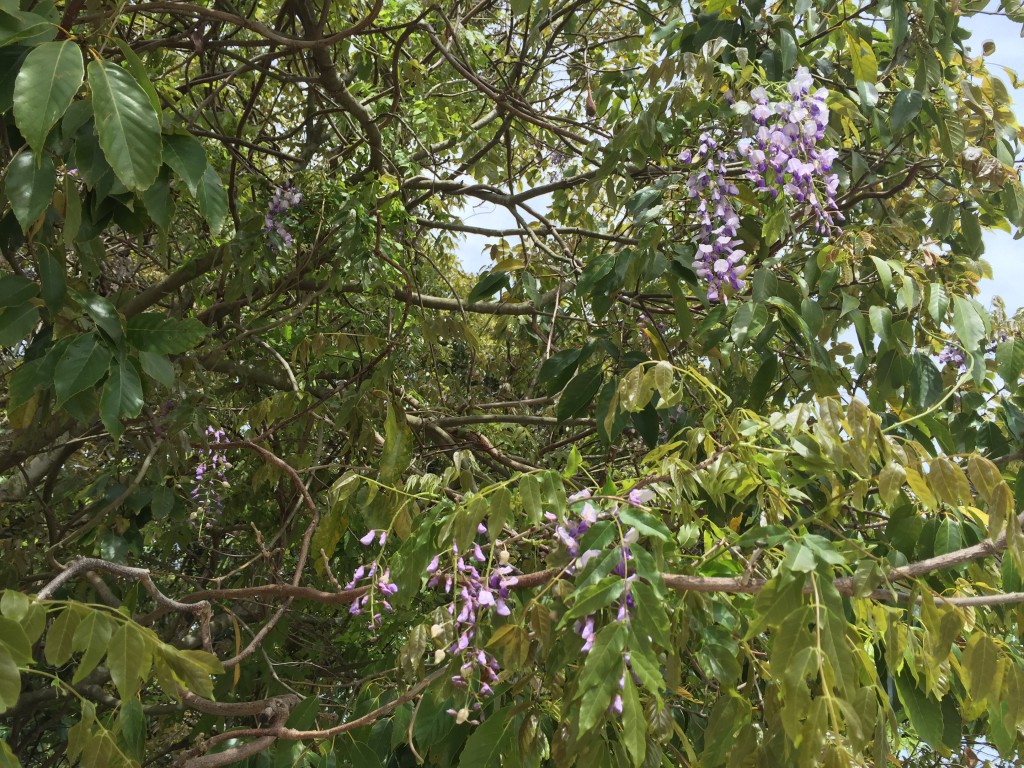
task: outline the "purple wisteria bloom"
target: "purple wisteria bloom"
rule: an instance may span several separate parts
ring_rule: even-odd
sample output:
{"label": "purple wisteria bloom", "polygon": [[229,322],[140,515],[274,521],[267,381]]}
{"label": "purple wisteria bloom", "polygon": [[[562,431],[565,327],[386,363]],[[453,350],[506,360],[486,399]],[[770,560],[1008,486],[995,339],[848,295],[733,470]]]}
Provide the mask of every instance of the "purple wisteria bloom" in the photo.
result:
{"label": "purple wisteria bloom", "polygon": [[217,429],[210,426],[205,430],[210,442],[209,447],[198,451],[198,461],[195,471],[195,485],[191,494],[192,499],[197,505],[197,512],[201,515],[209,514],[215,517],[221,513],[223,506],[220,490],[229,486],[225,473],[229,466],[226,456],[218,450],[218,445],[224,441],[225,433],[223,429]]}
{"label": "purple wisteria bloom", "polygon": [[471,558],[463,557],[454,541],[450,550],[455,572],[442,573],[440,556],[435,556],[427,566],[428,588],[443,586],[444,591],[453,595],[453,601],[447,608],[453,618],[456,637],[445,653],[439,654],[442,660],[447,653],[457,656],[462,662],[458,674],[451,677],[450,682],[457,688],[469,691],[472,687],[480,697],[493,695],[492,685],[498,680],[500,668],[496,658],[476,644],[479,620],[491,612],[502,617],[510,616],[511,611],[506,602],[509,596],[509,590],[515,583],[512,567],[504,563],[493,568],[484,576],[475,564],[487,563],[487,558],[478,542],[473,544]]}
{"label": "purple wisteria bloom", "polygon": [[940,364],[945,364],[949,363],[954,365],[962,370],[966,368],[966,356],[963,350],[953,345],[947,344],[939,355],[938,359]]}
{"label": "purple wisteria bloom", "polygon": [[302,193],[293,186],[276,188],[269,204],[264,223],[264,230],[272,247],[276,249],[280,248],[286,250],[293,245],[293,237],[285,226],[291,219],[287,212],[300,204],[303,199]]}
{"label": "purple wisteria bloom", "polygon": [[744,102],[733,106],[739,114],[749,114],[754,132],[738,141],[735,152],[720,148],[717,139],[709,133],[701,134],[696,152],[685,150],[678,156],[681,163],[694,165],[687,184],[687,196],[696,203],[697,249],[692,266],[699,277],[706,281],[709,302],[727,301],[727,289],[736,293],[745,289],[745,254],[737,239],[740,222],[736,207],[738,189],[729,176],[728,163],[740,158],[746,166],[745,177],[753,182],[755,191],[767,194],[772,200],[782,198],[793,203],[796,213],[812,218],[820,234],[831,234],[843,218],[835,201],[840,179],[831,169],[839,154],[834,148],[821,148],[829,118],[826,89],[813,90],[813,78],[808,69],[801,67],[787,86],[789,100],[771,101],[765,87],[756,87],[749,93],[754,105]]}

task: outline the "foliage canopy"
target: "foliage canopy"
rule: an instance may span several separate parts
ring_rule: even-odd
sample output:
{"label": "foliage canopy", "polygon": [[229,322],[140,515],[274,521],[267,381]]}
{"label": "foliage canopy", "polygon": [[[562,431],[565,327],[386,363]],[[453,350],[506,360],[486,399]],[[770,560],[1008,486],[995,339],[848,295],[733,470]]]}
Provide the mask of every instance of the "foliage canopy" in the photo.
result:
{"label": "foliage canopy", "polygon": [[[0,444],[4,560],[0,561],[0,763],[48,766],[255,766],[888,765],[970,756],[981,742],[1014,759],[1024,734],[1023,326],[976,301],[984,230],[1024,227],[1024,191],[1014,166],[1022,139],[1005,84],[987,69],[991,46],[968,45],[962,22],[987,2],[919,0],[697,2],[534,0],[213,3],[0,0],[0,346],[5,398]],[[468,277],[455,256],[464,235],[485,241],[492,265]],[[468,216],[481,203],[508,212],[507,229]],[[1020,0],[1002,0],[1006,23],[1024,24]]]}

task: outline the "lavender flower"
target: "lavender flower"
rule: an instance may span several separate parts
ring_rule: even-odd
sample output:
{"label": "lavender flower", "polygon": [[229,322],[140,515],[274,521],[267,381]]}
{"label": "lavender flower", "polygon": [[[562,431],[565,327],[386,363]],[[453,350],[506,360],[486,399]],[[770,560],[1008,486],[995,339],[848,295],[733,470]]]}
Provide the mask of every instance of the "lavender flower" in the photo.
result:
{"label": "lavender flower", "polygon": [[229,487],[225,473],[229,466],[225,455],[219,452],[217,446],[224,441],[225,431],[208,426],[205,433],[210,439],[210,447],[198,451],[199,460],[195,470],[195,485],[191,494],[192,499],[197,505],[198,514],[203,515],[209,513],[215,517],[220,515],[223,506],[220,489]]}
{"label": "lavender flower", "polygon": [[285,250],[289,249],[293,243],[293,238],[285,225],[292,221],[293,217],[288,215],[288,211],[299,205],[303,199],[302,193],[292,186],[280,187],[276,188],[270,202],[264,223],[264,230],[272,247],[276,249],[281,248]]}
{"label": "lavender flower", "polygon": [[747,166],[745,177],[755,183],[755,191],[766,193],[773,200],[784,197],[814,219],[818,233],[830,234],[843,218],[836,204],[839,178],[830,170],[839,153],[834,148],[819,148],[829,120],[826,88],[811,92],[813,80],[808,69],[801,67],[787,86],[789,100],[773,102],[764,88],[756,87],[749,92],[754,105],[743,102],[734,103],[734,112],[749,115],[754,127],[753,135],[741,138],[734,153],[719,148],[717,140],[708,133],[701,134],[696,153],[685,149],[679,156],[680,163],[697,163],[689,176],[687,196],[696,203],[697,229],[697,252],[692,265],[696,273],[707,282],[707,297],[712,302],[727,301],[726,288],[737,293],[745,288],[745,252],[737,247],[739,219],[735,205],[738,189],[727,175],[728,163],[740,157]]}
{"label": "lavender flower", "polygon": [[966,357],[963,350],[951,344],[947,344],[939,355],[939,363],[944,365],[951,363],[963,371],[966,367]]}
{"label": "lavender flower", "polygon": [[479,621],[491,611],[502,617],[512,614],[506,602],[510,588],[515,582],[511,566],[504,564],[491,569],[485,578],[474,563],[485,563],[487,559],[478,543],[473,543],[471,560],[463,557],[454,541],[450,550],[455,572],[441,573],[440,556],[436,556],[427,567],[428,587],[433,589],[443,584],[444,592],[453,594],[453,601],[447,608],[454,620],[456,639],[440,656],[442,661],[447,654],[454,654],[462,662],[458,674],[451,677],[451,682],[457,688],[468,691],[474,686],[478,696],[493,696],[492,684],[497,682],[500,667],[495,657],[475,644]]}

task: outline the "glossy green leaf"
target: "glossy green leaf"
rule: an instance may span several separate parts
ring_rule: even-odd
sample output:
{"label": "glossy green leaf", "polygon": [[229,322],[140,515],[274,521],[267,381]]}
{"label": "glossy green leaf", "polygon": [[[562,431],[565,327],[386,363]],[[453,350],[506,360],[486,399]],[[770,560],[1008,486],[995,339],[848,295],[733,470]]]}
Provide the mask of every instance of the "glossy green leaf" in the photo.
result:
{"label": "glossy green leaf", "polygon": [[197,197],[207,168],[207,159],[205,149],[192,135],[170,134],[163,137],[164,151],[163,160],[186,185],[193,197]]}
{"label": "glossy green leaf", "polygon": [[89,333],[79,337],[68,346],[55,368],[54,381],[59,406],[75,395],[94,386],[108,370],[112,356],[112,352]]}
{"label": "glossy green leaf", "polygon": [[490,714],[485,721],[475,728],[463,748],[459,764],[460,768],[477,768],[481,766],[497,766],[503,764],[503,758],[507,761],[516,759],[513,754],[519,750],[516,738],[518,720],[514,707],[506,707]]}
{"label": "glossy green leaf", "polygon": [[42,151],[48,133],[65,112],[83,83],[85,73],[82,53],[78,44],[70,40],[50,42],[35,46],[25,59],[18,73],[14,88],[13,103],[15,122],[31,148],[38,153]]}
{"label": "glossy green leaf", "polygon": [[90,63],[88,69],[89,84],[92,90],[97,134],[104,155],[120,181],[130,190],[143,191],[155,181],[161,164],[162,150],[159,119],[145,91],[130,73],[118,65],[107,61],[99,60]]}
{"label": "glossy green leaf", "polygon": [[640,700],[637,688],[629,674],[624,677],[624,684],[621,695],[623,701],[622,724],[622,738],[634,766],[642,766],[646,753],[647,723]]}
{"label": "glossy green leaf", "polygon": [[136,418],[140,413],[144,403],[141,379],[135,367],[128,360],[115,360],[112,364],[100,398],[100,416],[105,426],[112,437],[118,440],[123,432],[122,418]]}
{"label": "glossy green leaf", "polygon": [[5,179],[5,192],[23,232],[28,232],[50,204],[56,184],[56,171],[52,160],[48,154],[37,155],[29,150],[23,150],[12,159],[7,169]]}
{"label": "glossy green leaf", "polygon": [[921,93],[915,90],[902,90],[896,95],[890,113],[890,119],[891,127],[894,133],[900,130],[910,123],[920,113],[923,103],[923,98]]}
{"label": "glossy green leaf", "polygon": [[227,195],[220,177],[212,166],[207,165],[198,188],[196,199],[200,210],[207,222],[213,235],[217,235],[222,229],[229,210]]}
{"label": "glossy green leaf", "polygon": [[590,404],[596,396],[603,380],[602,365],[595,365],[572,378],[568,383],[560,396],[556,410],[556,414],[560,420],[570,419],[584,411]]}

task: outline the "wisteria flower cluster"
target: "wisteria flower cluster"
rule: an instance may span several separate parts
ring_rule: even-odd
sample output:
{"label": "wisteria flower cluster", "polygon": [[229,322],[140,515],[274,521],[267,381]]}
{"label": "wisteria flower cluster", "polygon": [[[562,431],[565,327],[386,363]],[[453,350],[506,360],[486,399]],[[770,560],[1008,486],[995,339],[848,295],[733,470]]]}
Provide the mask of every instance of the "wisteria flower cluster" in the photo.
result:
{"label": "wisteria flower cluster", "polygon": [[950,363],[961,369],[966,369],[966,357],[964,351],[955,345],[947,344],[939,355],[938,360],[940,364],[944,365]]}
{"label": "wisteria flower cluster", "polygon": [[292,221],[288,212],[300,204],[303,198],[302,193],[293,186],[276,188],[269,205],[268,211],[265,217],[264,230],[273,248],[289,249],[293,243],[293,237],[285,226]]}
{"label": "wisteria flower cluster", "polygon": [[350,581],[344,587],[347,591],[362,586],[371,587],[350,605],[349,614],[358,615],[368,612],[370,616],[370,628],[379,628],[382,622],[382,610],[390,612],[394,610],[386,598],[398,592],[398,586],[391,581],[390,570],[379,566],[380,558],[387,540],[387,530],[371,530],[359,540],[361,544],[368,547],[375,543],[382,551],[369,565],[361,565],[357,567]]}
{"label": "wisteria flower cluster", "polygon": [[755,136],[741,141],[738,146],[739,153],[748,163],[747,178],[754,182],[756,190],[768,192],[773,199],[782,195],[799,204],[805,213],[814,219],[818,233],[830,234],[843,218],[835,202],[840,178],[831,170],[839,152],[832,147],[822,148],[818,145],[824,138],[829,119],[828,90],[822,87],[812,92],[813,80],[807,68],[801,67],[787,86],[789,99],[771,102],[764,87],[753,88],[750,95],[754,105],[750,113],[756,128]]}
{"label": "wisteria flower cluster", "polygon": [[[439,650],[434,659],[438,664],[450,653],[461,661],[458,673],[450,678],[456,688],[472,692],[481,697],[487,697],[493,694],[492,686],[498,679],[500,667],[496,658],[475,643],[479,620],[489,612],[504,617],[512,614],[506,602],[516,580],[504,552],[499,565],[491,568],[485,577],[479,569],[486,568],[488,559],[479,543],[473,543],[471,553],[461,553],[455,541],[451,548],[451,560],[454,565],[452,572],[441,571],[441,556],[435,556],[428,566],[428,588],[442,588],[454,598],[447,610],[454,620],[456,638],[445,650]],[[460,723],[468,720],[468,708],[449,711]],[[442,635],[443,629],[437,624],[432,631],[435,637]],[[486,526],[480,525],[477,533],[486,533]]]}
{"label": "wisteria flower cluster", "polygon": [[729,163],[738,159],[746,166],[744,176],[754,183],[756,191],[766,192],[773,200],[784,196],[815,220],[817,232],[825,234],[832,233],[843,218],[835,202],[840,178],[830,170],[839,153],[835,149],[820,147],[828,122],[827,89],[822,88],[812,92],[813,79],[806,68],[801,67],[787,86],[788,99],[771,101],[766,89],[757,86],[750,93],[753,103],[735,102],[734,109],[740,113],[750,113],[754,132],[738,141],[736,152],[720,148],[717,138],[708,133],[701,134],[696,151],[685,149],[678,158],[682,163],[696,165],[689,178],[686,195],[696,203],[697,225],[697,252],[692,265],[696,273],[706,281],[709,302],[726,301],[725,287],[737,292],[745,289],[745,252],[737,247],[737,237],[740,223],[735,201],[739,190],[729,176]]}
{"label": "wisteria flower cluster", "polygon": [[[590,501],[592,495],[588,488],[570,497],[570,504],[582,501],[582,506],[579,512],[580,521],[572,526],[559,526],[556,530],[556,535],[565,546],[573,561],[569,569],[583,570],[589,561],[601,553],[597,550],[588,550],[579,556],[580,538],[603,515],[617,517],[618,507],[613,504],[606,513],[598,510]],[[619,557],[611,572],[624,579],[624,589],[614,605],[616,622],[630,622],[636,605],[631,588],[637,577],[629,565],[633,558],[631,546],[639,540],[639,532],[633,526],[627,530],[618,549]],[[583,642],[580,653],[587,654],[593,649],[596,635],[596,614],[590,614],[575,622],[574,629]],[[616,693],[608,710],[617,715],[622,715],[623,703],[621,692],[625,686],[625,676],[628,672],[636,679],[632,669],[628,648],[623,654],[624,670],[619,682],[619,693]],[[649,489],[634,488],[626,499],[631,506],[641,507],[655,496]]]}
{"label": "wisteria flower cluster", "polygon": [[735,247],[740,221],[732,201],[739,191],[735,184],[726,176],[729,153],[719,148],[718,143],[711,135],[704,133],[700,138],[696,156],[687,149],[679,158],[684,162],[701,162],[704,166],[690,175],[687,191],[688,197],[697,203],[697,252],[693,267],[699,276],[708,282],[707,294],[709,301],[715,302],[723,298],[722,288],[727,285],[735,291],[744,290],[745,282],[741,278],[746,269],[742,262],[745,252]]}
{"label": "wisteria flower cluster", "polygon": [[221,489],[229,487],[225,472],[230,466],[225,455],[218,450],[218,445],[224,442],[225,433],[223,429],[218,429],[210,426],[205,430],[209,440],[209,447],[198,450],[198,461],[195,471],[195,485],[190,496],[197,505],[196,517],[202,517],[208,515],[218,518],[223,508]]}

